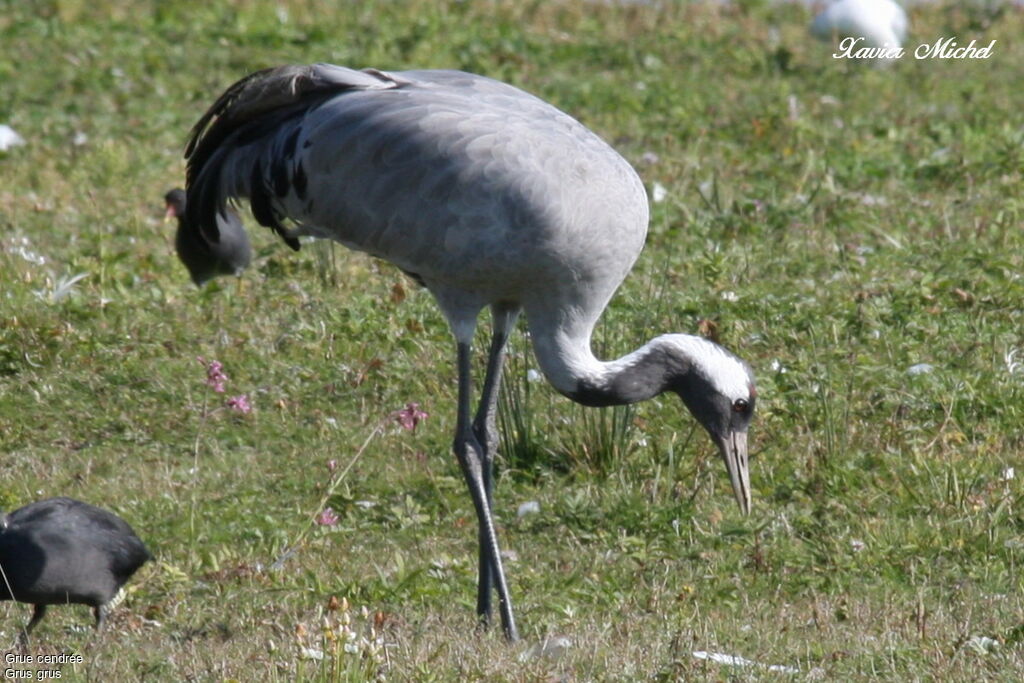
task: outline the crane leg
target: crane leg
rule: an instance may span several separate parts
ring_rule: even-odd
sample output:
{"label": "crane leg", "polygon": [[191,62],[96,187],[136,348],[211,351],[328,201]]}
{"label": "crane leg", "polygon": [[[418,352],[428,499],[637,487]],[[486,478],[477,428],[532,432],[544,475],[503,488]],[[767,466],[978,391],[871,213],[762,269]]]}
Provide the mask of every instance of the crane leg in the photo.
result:
{"label": "crane leg", "polygon": [[[458,402],[456,434],[453,447],[471,495],[478,520],[481,543],[481,556],[486,556],[498,594],[500,615],[504,634],[508,640],[513,641],[518,639],[510,600],[501,561],[500,553],[485,484],[483,448],[474,434],[470,416],[471,382],[471,347],[469,341],[458,339]],[[489,622],[490,615],[489,592],[487,604],[478,606],[478,615],[485,624]],[[480,614],[480,607],[487,608]]]}
{"label": "crane leg", "polygon": [[[493,512],[493,462],[498,446],[499,436],[496,424],[497,408],[506,343],[518,317],[519,308],[492,305],[493,331],[486,372],[479,405],[473,421],[473,433],[482,448],[482,471],[485,495],[488,507]],[[491,612],[491,595],[496,578],[494,568],[486,551],[486,540],[481,530],[480,541],[478,591],[477,611],[483,621],[489,620]]]}

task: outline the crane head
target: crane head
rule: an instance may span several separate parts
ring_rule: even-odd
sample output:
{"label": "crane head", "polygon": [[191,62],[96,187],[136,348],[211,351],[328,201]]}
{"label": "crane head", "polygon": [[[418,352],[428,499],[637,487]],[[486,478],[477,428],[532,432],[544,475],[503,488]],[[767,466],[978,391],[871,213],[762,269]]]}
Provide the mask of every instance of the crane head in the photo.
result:
{"label": "crane head", "polygon": [[691,412],[707,431],[718,448],[727,468],[735,497],[743,514],[749,514],[751,507],[751,496],[747,441],[748,429],[754,413],[757,396],[752,373],[746,364],[728,351],[710,341],[694,337],[687,337],[680,370],[671,386]]}

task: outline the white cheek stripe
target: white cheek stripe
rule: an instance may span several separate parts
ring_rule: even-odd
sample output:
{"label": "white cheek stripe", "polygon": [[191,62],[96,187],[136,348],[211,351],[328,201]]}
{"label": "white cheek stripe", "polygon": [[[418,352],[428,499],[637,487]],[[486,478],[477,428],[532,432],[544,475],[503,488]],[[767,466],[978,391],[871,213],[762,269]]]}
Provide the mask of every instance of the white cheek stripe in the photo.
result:
{"label": "white cheek stripe", "polygon": [[742,398],[749,400],[751,391],[751,380],[746,368],[740,361],[716,344],[700,337],[685,335],[673,335],[672,342],[678,345],[692,360],[697,370],[720,392],[732,401]]}

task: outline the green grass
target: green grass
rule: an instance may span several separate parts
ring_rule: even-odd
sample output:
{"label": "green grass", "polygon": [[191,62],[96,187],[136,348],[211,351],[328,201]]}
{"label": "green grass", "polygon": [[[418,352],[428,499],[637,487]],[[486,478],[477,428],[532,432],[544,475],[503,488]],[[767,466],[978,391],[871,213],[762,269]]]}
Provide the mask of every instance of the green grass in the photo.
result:
{"label": "green grass", "polygon": [[[129,520],[159,558],[139,573],[105,637],[91,642],[85,607],[54,610],[37,632],[34,653],[80,652],[85,662],[63,667],[64,680],[361,680],[378,673],[392,680],[790,679],[786,673],[710,663],[691,656],[701,649],[794,668],[814,680],[1019,680],[1024,674],[1020,563],[1024,556],[1021,478],[1006,478],[1007,467],[1024,474],[1024,342],[1024,103],[1016,86],[1024,60],[1024,14],[965,10],[957,3],[912,11],[913,44],[945,35],[999,41],[987,62],[905,60],[885,70],[831,61],[828,48],[806,39],[807,10],[748,1],[729,9],[668,2],[663,7],[567,2],[128,2],[124,0],[0,2],[0,116],[29,142],[0,156],[0,506],[15,507],[45,496],[69,495],[111,508]],[[496,506],[523,643],[508,647],[497,633],[474,635],[476,533],[472,507],[450,450],[455,395],[453,342],[432,300],[391,267],[336,247],[291,252],[268,231],[252,226],[258,257],[241,290],[225,280],[197,292],[173,254],[171,228],[160,223],[163,191],[183,181],[182,147],[190,127],[222,88],[253,69],[310,60],[386,68],[455,67],[500,77],[552,101],[610,140],[666,198],[653,206],[648,247],[601,322],[594,344],[606,358],[629,351],[659,332],[712,332],[754,366],[760,398],[752,434],[754,514],[740,517],[717,454],[679,402],[666,396],[625,411],[586,411],[525,378],[534,361],[522,336],[514,338],[502,424],[508,428]],[[237,415],[206,387],[199,357],[220,359],[230,379],[226,394],[249,394],[255,411]],[[412,400],[431,414],[414,432],[401,431],[387,416]],[[29,609],[3,602],[0,641],[10,643]],[[559,658],[523,655],[554,636],[573,642]],[[326,499],[341,520],[331,528],[311,524]],[[373,628],[383,647],[340,641]],[[538,500],[541,513],[516,519],[519,503]],[[331,597],[346,599],[350,609],[328,610]]]}

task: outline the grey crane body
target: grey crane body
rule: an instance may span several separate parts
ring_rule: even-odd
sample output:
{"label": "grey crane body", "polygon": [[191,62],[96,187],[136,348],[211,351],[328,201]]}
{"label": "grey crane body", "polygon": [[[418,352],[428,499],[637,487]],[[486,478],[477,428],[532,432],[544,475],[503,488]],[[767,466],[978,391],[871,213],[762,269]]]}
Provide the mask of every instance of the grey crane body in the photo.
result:
{"label": "grey crane body", "polygon": [[[587,406],[637,402],[668,390],[677,392],[721,448],[741,509],[750,509],[746,435],[755,400],[753,378],[747,366],[721,347],[700,338],[675,334],[663,335],[618,360],[603,362],[594,357],[589,344],[594,325],[643,248],[648,220],[647,193],[633,168],[600,138],[566,113],[512,86],[485,77],[454,71],[379,72],[319,64],[267,69],[232,85],[197,123],[188,146],[188,224],[211,238],[217,234],[216,216],[230,199],[249,198],[256,220],[280,233],[294,248],[303,234],[330,239],[392,262],[424,284],[437,300],[456,337],[459,395],[454,448],[472,495],[481,527],[478,611],[485,622],[489,617],[491,586],[496,586],[505,634],[514,639],[516,632],[493,528],[491,465],[497,440],[494,418],[505,342],[521,310],[525,312],[537,361],[554,388]],[[470,346],[480,310],[491,307],[493,336],[478,410],[470,416]]]}
{"label": "grey crane body", "polygon": [[[393,73],[393,80],[323,65],[340,79],[372,79],[366,88],[351,88],[281,123],[258,143],[221,148],[206,164],[195,157],[189,167],[221,178],[209,185],[196,176],[202,190],[198,204],[191,203],[196,191],[190,187],[189,218],[208,222],[212,202],[231,196],[253,197],[253,203],[299,223],[289,236],[311,235],[331,239],[389,261],[418,278],[437,297],[449,318],[472,318],[487,304],[505,301],[533,305],[528,317],[561,318],[568,298],[584,317],[574,323],[591,326],[640,253],[648,227],[645,189],[633,169],[603,141],[572,118],[539,99],[498,81],[459,72],[421,71]],[[531,294],[543,288],[549,293],[543,302]],[[579,284],[570,293],[564,286],[568,279]],[[241,128],[234,137],[244,141],[247,130]],[[586,291],[587,302],[573,298]]]}
{"label": "grey crane body", "polygon": [[194,283],[201,287],[209,280],[219,275],[239,275],[251,263],[251,248],[247,233],[237,213],[227,208],[216,215],[217,233],[213,241],[199,231],[190,229],[186,222],[186,193],[178,187],[165,193],[166,216],[176,218],[178,225],[175,237],[175,249],[179,258],[186,267]]}
{"label": "grey crane body", "polygon": [[126,522],[109,511],[70,498],[58,497],[35,502],[0,517],[0,600],[14,600],[35,605],[33,616],[23,633],[24,640],[43,617],[48,605],[67,604],[85,604],[93,608],[97,630],[102,628],[107,613],[123,585],[152,555]]}

